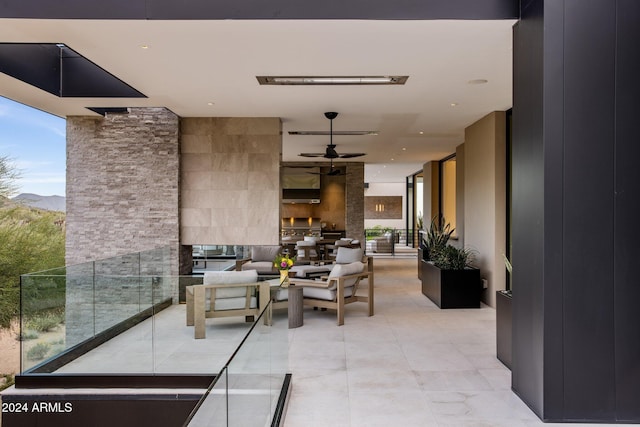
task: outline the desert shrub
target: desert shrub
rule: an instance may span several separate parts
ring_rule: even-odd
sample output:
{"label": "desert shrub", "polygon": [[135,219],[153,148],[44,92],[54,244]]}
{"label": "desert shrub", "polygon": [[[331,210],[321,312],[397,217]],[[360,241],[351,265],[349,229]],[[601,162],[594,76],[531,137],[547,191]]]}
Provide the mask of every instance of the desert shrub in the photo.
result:
{"label": "desert shrub", "polygon": [[22,333],[23,334],[18,337],[19,340],[29,340],[36,339],[40,336],[38,332],[33,330],[27,329],[26,331]]}
{"label": "desert shrub", "polygon": [[15,382],[15,376],[12,374],[6,374],[1,376],[0,377],[0,391],[12,386]]}
{"label": "desert shrub", "polygon": [[26,328],[40,332],[47,332],[53,330],[59,326],[60,324],[64,323],[64,311],[61,315],[59,310],[57,311],[51,311],[39,313],[29,318],[26,323]]}
{"label": "desert shrub", "polygon": [[36,344],[31,348],[27,351],[26,355],[27,359],[32,360],[40,360],[44,358],[49,351],[51,347],[49,343],[40,342]]}
{"label": "desert shrub", "polygon": [[[11,320],[18,316],[20,297],[19,293],[20,275],[52,268],[64,265],[65,247],[65,235],[64,228],[60,224],[64,217],[63,213],[46,211],[19,206],[10,205],[0,208],[0,327],[9,327]],[[44,299],[38,298],[42,295],[36,295],[26,300],[39,301],[41,305],[52,307],[59,303],[61,293],[64,299],[64,283],[55,283],[55,287],[49,284],[49,288],[36,291],[44,294]]]}

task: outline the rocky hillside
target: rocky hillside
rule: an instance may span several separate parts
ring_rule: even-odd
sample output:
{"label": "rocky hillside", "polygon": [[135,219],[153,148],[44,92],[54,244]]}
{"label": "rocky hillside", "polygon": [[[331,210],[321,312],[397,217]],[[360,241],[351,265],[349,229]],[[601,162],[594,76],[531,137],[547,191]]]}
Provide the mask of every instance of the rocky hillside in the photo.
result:
{"label": "rocky hillside", "polygon": [[61,196],[53,195],[55,196],[44,196],[28,193],[23,193],[11,199],[12,201],[23,204],[28,206],[45,210],[65,212],[66,208],[66,198]]}

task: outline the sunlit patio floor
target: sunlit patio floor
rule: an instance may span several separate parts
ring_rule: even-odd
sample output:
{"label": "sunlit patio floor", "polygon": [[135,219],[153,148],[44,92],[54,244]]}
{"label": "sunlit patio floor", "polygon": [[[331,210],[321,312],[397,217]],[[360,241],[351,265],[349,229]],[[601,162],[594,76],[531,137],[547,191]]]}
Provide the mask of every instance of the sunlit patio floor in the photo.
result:
{"label": "sunlit patio floor", "polygon": [[[278,345],[287,346],[288,372],[292,373],[292,390],[285,422],[285,427],[434,426],[546,426],[536,416],[511,390],[510,372],[496,357],[495,309],[484,306],[480,309],[440,310],[421,293],[415,257],[375,257],[375,316],[367,317],[366,304],[347,305],[344,326],[336,326],[335,312],[305,308],[303,327],[287,330],[286,310],[274,314],[274,326],[287,338]],[[239,318],[207,319],[206,339],[193,339],[193,327],[185,326],[185,305],[174,305],[157,315],[152,322],[146,321],[64,367],[59,372],[125,373],[129,372],[184,373],[217,373],[251,326]]]}

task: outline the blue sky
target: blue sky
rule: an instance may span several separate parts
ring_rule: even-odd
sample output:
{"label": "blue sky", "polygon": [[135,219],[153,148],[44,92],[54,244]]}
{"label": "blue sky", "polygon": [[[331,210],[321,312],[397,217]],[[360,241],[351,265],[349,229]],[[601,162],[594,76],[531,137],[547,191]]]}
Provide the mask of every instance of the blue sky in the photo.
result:
{"label": "blue sky", "polygon": [[18,193],[33,193],[45,196],[56,195],[65,196],[66,144],[66,120],[10,100],[6,98],[0,97],[0,155],[10,157],[21,174],[21,178],[17,183],[20,188]]}

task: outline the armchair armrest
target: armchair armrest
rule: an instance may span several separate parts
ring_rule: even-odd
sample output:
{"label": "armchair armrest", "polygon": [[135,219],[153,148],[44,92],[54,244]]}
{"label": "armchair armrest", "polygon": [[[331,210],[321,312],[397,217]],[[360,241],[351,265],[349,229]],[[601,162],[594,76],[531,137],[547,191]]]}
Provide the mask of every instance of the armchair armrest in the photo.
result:
{"label": "armchair armrest", "polygon": [[293,279],[290,279],[290,283],[293,285],[322,288],[329,288],[333,282],[337,282],[341,283],[349,279],[362,278],[369,277],[371,272],[367,271],[363,271],[363,272],[355,274],[336,277],[331,278],[323,277],[322,280],[306,279],[301,279],[297,278]]}
{"label": "armchair armrest", "polygon": [[242,269],[242,265],[252,260],[250,259],[252,258],[242,258],[244,259],[240,259],[236,260],[235,269],[237,271],[241,271]]}
{"label": "armchair armrest", "polygon": [[329,282],[325,280],[304,279],[298,278],[294,278],[290,279],[290,284],[296,286],[304,286],[311,287],[326,288],[329,286]]}

